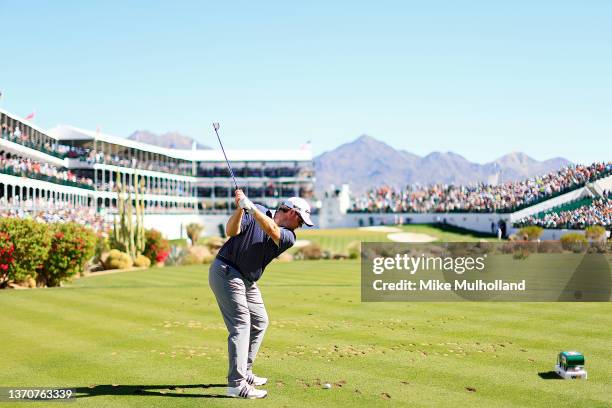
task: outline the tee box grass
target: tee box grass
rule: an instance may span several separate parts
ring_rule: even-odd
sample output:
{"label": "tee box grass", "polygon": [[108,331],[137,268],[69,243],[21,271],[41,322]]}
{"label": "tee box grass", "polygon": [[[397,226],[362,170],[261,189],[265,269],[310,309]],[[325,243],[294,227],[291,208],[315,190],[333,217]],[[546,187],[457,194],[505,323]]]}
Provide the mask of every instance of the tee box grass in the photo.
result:
{"label": "tee box grass", "polygon": [[[603,407],[612,405],[612,352],[608,344],[612,335],[612,306],[608,303],[513,303],[360,303],[359,261],[302,261],[270,264],[259,284],[267,307],[271,323],[255,366],[256,373],[270,378],[268,399],[257,402],[258,406],[341,407],[403,405],[426,407],[574,407],[578,406]],[[154,407],[239,406],[245,402],[224,399],[227,364],[227,333],[207,281],[207,265],[153,269],[82,278],[63,288],[0,292],[0,330],[3,340],[3,356],[0,360],[0,385],[19,387],[69,387],[77,390],[76,406],[103,407]],[[549,373],[559,350],[576,349],[589,356],[589,380],[577,382],[555,381]],[[571,333],[571,337],[551,334],[552,327],[555,333]],[[18,406],[42,406],[38,403],[23,403]],[[321,388],[326,382],[333,386],[328,390]]]}

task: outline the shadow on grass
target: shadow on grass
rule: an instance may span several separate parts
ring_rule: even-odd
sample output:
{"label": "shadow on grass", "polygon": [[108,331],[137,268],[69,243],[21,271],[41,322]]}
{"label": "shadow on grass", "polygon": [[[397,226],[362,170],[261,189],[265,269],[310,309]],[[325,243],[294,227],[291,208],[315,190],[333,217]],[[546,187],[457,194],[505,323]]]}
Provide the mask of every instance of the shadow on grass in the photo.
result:
{"label": "shadow on grass", "polygon": [[[228,384],[197,384],[175,385],[119,385],[108,384],[104,385],[95,385],[88,387],[78,387],[74,388],[75,392],[74,398],[83,398],[107,395],[131,395],[146,396],[169,397],[209,398],[232,398],[225,395],[225,388]],[[187,392],[189,389],[201,389],[217,388],[223,388],[223,394],[213,393],[199,393]]]}
{"label": "shadow on grass", "polygon": [[539,372],[538,375],[541,379],[550,380],[562,380],[562,378],[554,371],[550,371],[546,372]]}

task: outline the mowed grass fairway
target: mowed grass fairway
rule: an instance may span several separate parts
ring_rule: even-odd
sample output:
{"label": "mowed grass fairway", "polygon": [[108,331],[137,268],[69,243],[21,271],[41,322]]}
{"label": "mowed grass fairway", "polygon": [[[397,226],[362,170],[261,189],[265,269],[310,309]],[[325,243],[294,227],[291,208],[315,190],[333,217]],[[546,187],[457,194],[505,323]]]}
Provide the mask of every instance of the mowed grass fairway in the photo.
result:
{"label": "mowed grass fairway", "polygon": [[[267,400],[248,402],[223,398],[226,369],[226,331],[207,281],[207,266],[170,267],[81,278],[66,288],[0,291],[0,331],[3,345],[0,363],[0,386],[75,387],[79,398],[75,406],[102,407],[176,407],[257,405],[262,407],[381,406],[406,405],[424,407],[608,407],[612,405],[612,308],[610,303],[361,303],[358,261],[302,261],[271,264],[260,283],[271,321],[255,371],[270,378]],[[589,381],[543,379],[537,374],[552,371],[557,352],[576,349],[586,354]],[[43,406],[43,403],[19,403],[14,406]],[[321,389],[321,382],[334,384],[331,390]]]}
{"label": "mowed grass fairway", "polygon": [[[347,246],[353,241],[370,242],[393,242],[388,239],[389,232],[382,232],[359,228],[341,228],[339,229],[328,229],[324,230],[314,229],[307,229],[299,230],[297,234],[298,239],[308,240],[313,243],[320,245],[322,249],[331,251],[334,253],[346,253]],[[437,226],[425,224],[414,224],[412,225],[389,225],[389,227],[393,227],[398,229],[402,232],[425,234],[434,237],[439,241],[448,242],[470,242],[482,240],[493,241],[497,241],[497,239],[488,237],[483,238],[467,232],[458,233],[450,231],[446,231]]]}

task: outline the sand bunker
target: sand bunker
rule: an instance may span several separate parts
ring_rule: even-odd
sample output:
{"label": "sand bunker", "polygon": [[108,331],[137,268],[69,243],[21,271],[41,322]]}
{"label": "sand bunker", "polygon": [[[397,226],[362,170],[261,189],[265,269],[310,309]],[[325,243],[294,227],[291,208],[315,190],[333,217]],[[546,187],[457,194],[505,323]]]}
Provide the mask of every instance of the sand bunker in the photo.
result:
{"label": "sand bunker", "polygon": [[416,233],[403,232],[401,233],[396,233],[388,234],[387,237],[389,240],[397,242],[410,242],[414,243],[425,242],[431,242],[436,241],[436,238],[426,234]]}
{"label": "sand bunker", "polygon": [[396,227],[382,226],[370,226],[368,227],[360,227],[359,229],[361,230],[373,232],[398,232],[402,230]]}

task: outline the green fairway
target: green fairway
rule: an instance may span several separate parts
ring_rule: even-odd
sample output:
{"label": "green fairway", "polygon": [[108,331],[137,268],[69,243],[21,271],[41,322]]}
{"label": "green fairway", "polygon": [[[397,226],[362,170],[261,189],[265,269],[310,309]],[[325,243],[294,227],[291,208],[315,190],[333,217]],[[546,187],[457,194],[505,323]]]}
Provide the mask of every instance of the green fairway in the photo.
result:
{"label": "green fairway", "polygon": [[[254,406],[269,407],[393,406],[442,407],[608,407],[612,405],[612,307],[610,303],[361,303],[358,261],[303,261],[271,264],[260,282],[271,323],[255,368],[256,373],[270,378],[268,399],[250,403],[211,396],[223,395],[226,370],[226,330],[208,284],[206,266],[171,267],[82,278],[63,288],[28,290],[7,290],[0,292],[0,330],[4,349],[0,364],[0,386],[76,388],[79,397],[75,406],[110,407]],[[558,351],[575,349],[585,354],[589,378],[586,382],[549,379]],[[324,391],[319,384],[329,382],[334,386]],[[39,403],[21,403],[14,406],[44,406]]]}
{"label": "green fairway", "polygon": [[[323,230],[306,228],[297,232],[298,239],[308,240],[313,243],[317,243],[324,250],[329,250],[335,253],[347,253],[347,247],[352,241],[371,242],[393,242],[387,238],[389,232],[381,232],[360,228],[323,229]],[[497,241],[497,239],[488,237],[483,238],[469,231],[447,231],[437,226],[426,224],[415,224],[413,225],[405,225],[391,226],[402,230],[399,232],[406,232],[430,235],[439,241],[450,242],[465,242],[478,241],[484,239],[488,241]]]}

